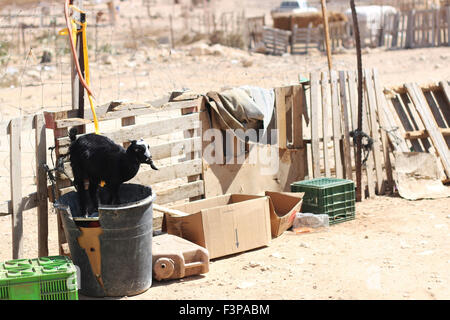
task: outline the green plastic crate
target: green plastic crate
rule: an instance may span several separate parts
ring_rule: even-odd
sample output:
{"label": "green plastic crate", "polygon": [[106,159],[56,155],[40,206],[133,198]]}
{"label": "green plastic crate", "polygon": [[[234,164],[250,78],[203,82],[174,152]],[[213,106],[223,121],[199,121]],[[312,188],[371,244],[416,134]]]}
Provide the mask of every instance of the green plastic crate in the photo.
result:
{"label": "green plastic crate", "polygon": [[354,219],[355,217],[355,187],[353,181],[344,179],[328,178],[318,178],[314,179],[296,182],[291,184],[291,192],[305,192],[303,199],[302,212],[306,212],[318,214],[328,214],[330,224],[334,224]]}
{"label": "green plastic crate", "polygon": [[7,261],[0,264],[0,300],[78,300],[77,275],[76,269],[72,262],[69,258],[62,256],[54,256],[32,259],[20,259]]}

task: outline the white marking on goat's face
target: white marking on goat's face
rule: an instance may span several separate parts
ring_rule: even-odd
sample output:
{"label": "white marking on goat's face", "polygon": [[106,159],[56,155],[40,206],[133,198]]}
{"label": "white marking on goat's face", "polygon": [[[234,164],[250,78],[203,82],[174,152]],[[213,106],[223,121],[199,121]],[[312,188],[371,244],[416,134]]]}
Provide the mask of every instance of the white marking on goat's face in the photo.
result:
{"label": "white marking on goat's face", "polygon": [[141,145],[145,147],[145,151],[144,155],[148,158],[152,157],[151,156],[150,149],[149,150],[149,145],[145,143],[146,142],[142,139],[141,139],[136,142],[137,145]]}

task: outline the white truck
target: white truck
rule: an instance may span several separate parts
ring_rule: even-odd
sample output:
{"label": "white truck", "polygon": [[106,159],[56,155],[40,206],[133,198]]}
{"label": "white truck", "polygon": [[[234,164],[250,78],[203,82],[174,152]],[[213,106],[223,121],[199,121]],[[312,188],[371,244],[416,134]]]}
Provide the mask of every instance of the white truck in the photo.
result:
{"label": "white truck", "polygon": [[305,0],[297,0],[293,1],[282,1],[279,7],[278,7],[271,11],[271,14],[284,13],[294,13],[313,12],[318,12],[318,9],[317,9],[313,7],[308,7],[307,1]]}

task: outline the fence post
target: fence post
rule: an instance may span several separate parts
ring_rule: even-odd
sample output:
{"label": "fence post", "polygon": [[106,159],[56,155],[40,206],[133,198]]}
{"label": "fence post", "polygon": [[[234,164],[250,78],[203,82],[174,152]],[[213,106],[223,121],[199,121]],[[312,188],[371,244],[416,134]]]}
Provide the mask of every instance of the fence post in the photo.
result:
{"label": "fence post", "polygon": [[407,16],[408,18],[407,23],[407,27],[405,48],[413,48],[414,38],[414,24],[415,10],[410,10],[412,11],[409,11]]}
{"label": "fence post", "polygon": [[10,188],[11,194],[12,216],[12,258],[15,259],[22,257],[23,251],[23,219],[22,194],[21,171],[21,118],[15,118],[10,121]]}
{"label": "fence post", "polygon": [[35,127],[35,153],[36,165],[37,205],[38,227],[38,257],[48,256],[48,200],[47,179],[46,172],[43,165],[47,163],[46,144],[46,128],[43,114],[39,114],[34,117]]}

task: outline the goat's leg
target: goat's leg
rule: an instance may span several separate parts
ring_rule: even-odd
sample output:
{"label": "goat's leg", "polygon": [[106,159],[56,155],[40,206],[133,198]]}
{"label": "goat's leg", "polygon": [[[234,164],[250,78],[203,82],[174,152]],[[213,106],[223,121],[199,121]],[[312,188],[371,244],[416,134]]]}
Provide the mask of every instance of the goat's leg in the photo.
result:
{"label": "goat's leg", "polygon": [[110,186],[111,196],[111,203],[112,205],[116,205],[120,204],[120,198],[119,194],[120,184],[113,184]]}
{"label": "goat's leg", "polygon": [[79,199],[80,207],[80,212],[82,216],[86,216],[88,215],[87,206],[87,200],[85,187],[84,182],[84,180],[82,179],[75,178],[74,180],[74,184],[76,188]]}
{"label": "goat's leg", "polygon": [[98,206],[99,202],[98,200],[97,193],[99,182],[98,180],[94,179],[90,179],[89,182],[89,192],[90,200],[91,200],[94,211],[95,212],[99,211],[98,210]]}

